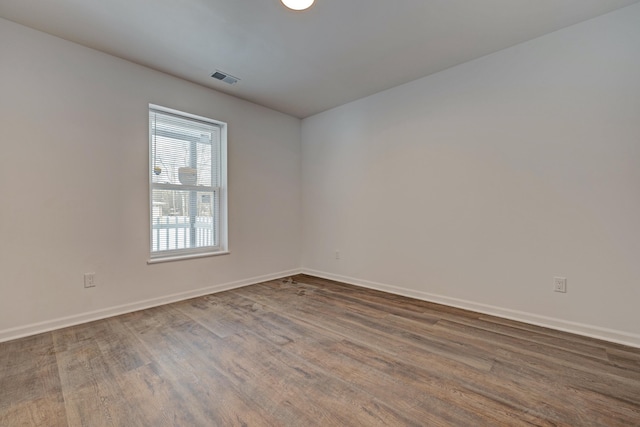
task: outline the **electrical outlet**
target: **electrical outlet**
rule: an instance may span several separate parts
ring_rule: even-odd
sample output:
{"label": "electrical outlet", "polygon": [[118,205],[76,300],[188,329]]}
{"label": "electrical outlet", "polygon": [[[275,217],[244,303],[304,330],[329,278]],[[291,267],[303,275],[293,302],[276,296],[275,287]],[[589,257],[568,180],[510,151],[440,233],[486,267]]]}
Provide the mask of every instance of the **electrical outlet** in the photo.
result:
{"label": "electrical outlet", "polygon": [[554,277],[554,290],[555,292],[566,293],[567,291],[567,279],[564,277]]}
{"label": "electrical outlet", "polygon": [[95,277],[95,273],[85,273],[84,276],[84,287],[87,288],[91,288],[96,286]]}
{"label": "electrical outlet", "polygon": [[335,252],[335,259],[338,260],[340,259],[340,253],[337,249]]}

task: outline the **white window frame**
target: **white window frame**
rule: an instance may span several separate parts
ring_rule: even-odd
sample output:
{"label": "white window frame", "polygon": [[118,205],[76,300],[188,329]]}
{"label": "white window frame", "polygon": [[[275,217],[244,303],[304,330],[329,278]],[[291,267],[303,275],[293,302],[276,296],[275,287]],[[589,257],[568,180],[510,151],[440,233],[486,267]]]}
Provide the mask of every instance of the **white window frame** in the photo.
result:
{"label": "white window frame", "polygon": [[219,194],[219,208],[216,215],[214,211],[214,219],[217,223],[218,245],[198,248],[191,248],[157,251],[153,251],[153,235],[154,231],[153,216],[153,190],[158,188],[193,191],[203,190],[197,186],[153,183],[154,165],[153,154],[153,133],[151,124],[149,121],[149,165],[148,169],[149,185],[148,193],[149,197],[149,258],[148,263],[154,263],[227,254],[230,253],[228,247],[227,192],[227,123],[212,119],[149,103],[148,116],[154,111],[175,116],[180,118],[202,122],[219,127],[220,137],[220,149],[218,169],[220,176],[220,186],[216,188],[210,187],[205,187]]}

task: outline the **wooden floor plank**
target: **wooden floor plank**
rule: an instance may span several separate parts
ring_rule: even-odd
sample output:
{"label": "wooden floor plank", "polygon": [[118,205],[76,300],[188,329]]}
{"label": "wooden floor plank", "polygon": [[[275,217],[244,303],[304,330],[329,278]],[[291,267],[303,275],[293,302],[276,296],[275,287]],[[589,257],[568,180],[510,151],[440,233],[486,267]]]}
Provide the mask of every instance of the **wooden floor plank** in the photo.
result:
{"label": "wooden floor plank", "polygon": [[58,365],[52,339],[50,334],[41,334],[34,336],[0,344],[0,426],[19,425],[35,425],[39,426],[58,425],[66,425],[67,421],[58,369]]}
{"label": "wooden floor plank", "polygon": [[446,333],[459,333],[483,340],[489,345],[501,348],[511,349],[515,352],[531,355],[547,362],[546,367],[557,369],[562,366],[567,372],[580,371],[579,375],[590,375],[594,373],[617,384],[628,384],[635,385],[640,382],[640,371],[616,366],[608,361],[604,361],[574,353],[567,350],[559,349],[555,346],[549,346],[526,339],[521,339],[500,333],[496,333],[477,328],[461,323],[444,320],[437,323],[435,327],[440,328]]}
{"label": "wooden floor plank", "polygon": [[606,349],[600,345],[600,342],[592,343],[578,342],[574,340],[564,339],[560,336],[554,336],[543,333],[538,333],[524,329],[511,327],[480,319],[458,319],[457,322],[490,332],[507,336],[522,340],[527,340],[536,343],[556,348],[592,358],[597,358],[603,360],[608,360],[608,355]]}
{"label": "wooden floor plank", "polygon": [[[225,317],[241,324],[243,329],[271,342],[275,346],[284,346],[289,353],[294,354],[312,364],[316,369],[323,370],[330,376],[336,376],[340,378],[348,378],[350,384],[361,389],[363,394],[367,396],[366,389],[384,388],[389,391],[393,386],[393,393],[388,397],[387,401],[391,400],[394,408],[401,408],[403,413],[407,414],[418,423],[428,421],[432,425],[437,425],[440,418],[430,419],[431,414],[444,404],[433,397],[429,402],[416,395],[415,391],[400,384],[391,377],[382,379],[383,375],[378,375],[369,367],[355,361],[342,359],[340,363],[330,363],[338,353],[329,348],[333,341],[342,339],[336,335],[331,335],[328,339],[326,330],[319,332],[311,325],[299,323],[270,311],[265,311],[263,307],[245,298],[238,298],[235,294],[232,298],[217,298],[223,301],[220,305],[227,309]],[[451,406],[447,412],[453,416],[462,412],[458,407],[454,412]],[[360,387],[360,380],[367,381],[367,387]],[[250,311],[242,313],[242,307],[251,307]],[[357,374],[362,367],[362,375]]]}
{"label": "wooden floor plank", "polygon": [[0,426],[370,426],[640,426],[640,350],[612,343],[304,275],[296,275],[291,281],[275,280],[0,344]]}
{"label": "wooden floor plank", "polygon": [[364,340],[370,345],[384,349],[392,345],[397,349],[405,351],[407,346],[411,347],[418,346],[430,352],[440,354],[472,366],[490,370],[492,363],[490,358],[482,354],[470,354],[468,346],[463,343],[443,340],[432,336],[412,334],[407,331],[401,331],[397,333],[384,322],[364,318],[355,313],[338,310],[330,305],[318,305],[311,301],[306,301],[302,303],[285,299],[268,297],[269,291],[257,288],[238,290],[238,294],[242,295],[294,317],[311,320],[325,325],[330,330],[340,333],[344,337],[350,337],[357,336],[359,340]]}
{"label": "wooden floor plank", "polygon": [[[178,308],[167,308],[160,318],[150,318],[144,315],[127,321],[128,326],[134,331],[143,333],[140,337],[162,362],[162,366],[168,371],[179,374],[169,379],[180,388],[188,387],[182,392],[189,397],[187,403],[192,411],[210,420],[216,425],[285,425],[296,419],[304,419],[300,407],[289,405],[278,405],[274,400],[273,385],[254,374],[255,361],[247,356],[247,351],[229,352],[224,340],[213,334],[197,322],[192,322]],[[196,425],[208,425],[199,421]]]}

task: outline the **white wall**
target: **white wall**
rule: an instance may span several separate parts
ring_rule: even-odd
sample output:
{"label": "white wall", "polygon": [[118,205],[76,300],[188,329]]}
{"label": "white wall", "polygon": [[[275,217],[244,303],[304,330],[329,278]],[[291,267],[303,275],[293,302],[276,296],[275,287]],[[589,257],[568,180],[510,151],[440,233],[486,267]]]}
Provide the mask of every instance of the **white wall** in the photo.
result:
{"label": "white wall", "polygon": [[[300,164],[300,120],[0,19],[0,340],[200,293],[202,289],[215,290],[285,274],[299,267],[301,211]],[[229,215],[230,255],[149,265],[148,150],[148,103],[154,103],[229,123]],[[83,289],[83,273],[96,271],[97,288]]]}
{"label": "white wall", "polygon": [[[541,324],[640,345],[640,5],[636,5],[305,119],[302,126],[303,220],[303,267],[307,272]],[[568,294],[552,293],[553,276],[568,277]],[[341,260],[335,260],[334,250],[341,252]]]}

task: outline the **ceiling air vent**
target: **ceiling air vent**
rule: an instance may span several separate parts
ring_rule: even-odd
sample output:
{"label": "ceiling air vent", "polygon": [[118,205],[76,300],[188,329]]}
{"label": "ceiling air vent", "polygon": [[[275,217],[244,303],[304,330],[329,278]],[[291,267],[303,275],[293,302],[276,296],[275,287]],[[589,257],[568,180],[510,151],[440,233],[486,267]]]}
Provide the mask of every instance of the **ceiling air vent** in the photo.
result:
{"label": "ceiling air vent", "polygon": [[223,72],[219,70],[217,70],[210,76],[216,79],[232,85],[237,83],[240,79],[232,76],[227,73]]}

